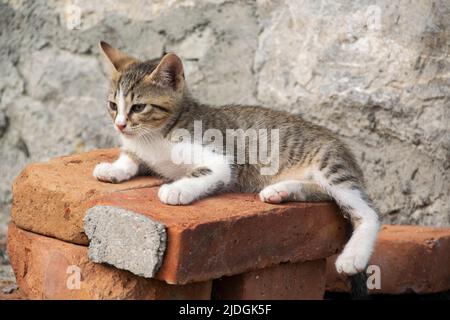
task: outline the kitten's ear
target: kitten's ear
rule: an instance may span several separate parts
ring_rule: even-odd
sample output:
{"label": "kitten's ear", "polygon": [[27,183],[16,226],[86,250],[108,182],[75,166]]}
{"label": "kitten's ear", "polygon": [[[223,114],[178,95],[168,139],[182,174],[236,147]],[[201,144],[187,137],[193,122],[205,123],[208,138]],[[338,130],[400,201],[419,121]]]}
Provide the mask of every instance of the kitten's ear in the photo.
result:
{"label": "kitten's ear", "polygon": [[138,60],[132,57],[127,55],[103,41],[100,41],[99,44],[100,48],[104,55],[106,59],[110,64],[115,71],[119,72],[125,69],[131,64],[138,61]]}
{"label": "kitten's ear", "polygon": [[147,76],[145,80],[165,87],[169,87],[175,90],[180,89],[184,83],[184,72],[183,65],[181,60],[176,54],[172,53],[167,53],[161,60],[159,64],[155,70],[151,74]]}

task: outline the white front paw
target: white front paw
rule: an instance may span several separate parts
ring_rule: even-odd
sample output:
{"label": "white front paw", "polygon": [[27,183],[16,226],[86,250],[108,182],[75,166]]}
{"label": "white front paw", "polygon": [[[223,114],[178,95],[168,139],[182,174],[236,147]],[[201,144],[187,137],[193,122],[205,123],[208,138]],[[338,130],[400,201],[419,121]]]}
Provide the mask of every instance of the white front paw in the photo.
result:
{"label": "white front paw", "polygon": [[123,170],[116,167],[111,163],[101,163],[97,165],[96,166],[93,172],[93,176],[100,181],[115,183],[118,183],[127,180],[129,180],[131,177],[128,173]]}
{"label": "white front paw", "polygon": [[195,200],[196,198],[195,194],[186,187],[180,186],[175,183],[170,184],[165,184],[160,187],[158,194],[159,199],[163,203],[171,205],[184,205],[189,204]]}

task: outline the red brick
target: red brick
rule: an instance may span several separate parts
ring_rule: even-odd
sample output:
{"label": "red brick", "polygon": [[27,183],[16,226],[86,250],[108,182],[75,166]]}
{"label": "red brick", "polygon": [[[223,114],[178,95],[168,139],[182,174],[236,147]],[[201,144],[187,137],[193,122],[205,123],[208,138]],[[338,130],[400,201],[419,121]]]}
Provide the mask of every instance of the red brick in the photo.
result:
{"label": "red brick", "polygon": [[95,205],[110,205],[125,208],[147,216],[165,225],[167,230],[168,243],[163,264],[155,277],[168,283],[181,284],[207,280],[267,267],[283,262],[311,261],[327,257],[339,251],[348,238],[347,224],[333,203],[290,203],[278,205],[262,203],[255,194],[224,194],[201,200],[190,206],[171,206],[160,203],[157,195],[159,180],[152,178],[139,178],[126,183],[114,185],[97,181],[91,176],[94,165],[101,161],[111,160],[117,155],[117,151],[99,151],[91,153],[57,159],[45,164],[39,164],[28,167],[14,183],[14,196],[12,219],[20,228],[67,241],[82,244],[88,243],[83,231],[82,222],[86,209]]}
{"label": "red brick", "polygon": [[[378,237],[374,253],[370,261],[370,265],[380,266],[381,280],[381,289],[368,290],[372,294],[391,294],[414,293],[422,294],[442,292],[450,289],[450,228],[438,228],[418,226],[394,225],[383,225]],[[348,292],[350,287],[346,278],[335,271],[334,264],[336,256],[328,258],[327,269],[327,291],[336,292]]]}
{"label": "red brick", "polygon": [[97,163],[107,161],[112,162],[119,154],[119,149],[108,149],[56,158],[48,162],[32,164],[26,167],[16,179],[13,184],[13,202],[11,215],[14,222],[21,228],[67,241],[80,244],[87,244],[87,238],[82,229],[83,225],[81,218],[89,206],[89,200],[105,194],[125,190],[160,185],[163,181],[150,177],[139,177],[130,181],[119,184],[101,183],[95,180],[92,175],[93,169]]}
{"label": "red brick", "polygon": [[[212,281],[180,285],[170,285],[158,280],[141,278],[125,271],[109,266],[90,262],[87,256],[87,247],[68,243],[22,230],[11,223],[8,232],[8,252],[18,285],[26,297],[30,299],[139,299],[210,299]],[[68,289],[66,284],[71,274],[67,273],[69,265],[80,268],[81,276],[81,284],[80,289]]]}
{"label": "red brick", "polygon": [[118,206],[138,212],[166,225],[169,240],[163,263],[156,277],[169,283],[185,283],[217,278],[226,275],[232,275],[289,261],[306,261],[320,259],[338,252],[346,240],[346,224],[332,203],[296,203],[281,205],[271,205],[260,202],[256,195],[234,194],[222,195],[199,201],[193,206],[167,206],[158,201],[156,188],[129,191],[104,197],[97,204]]}
{"label": "red brick", "polygon": [[277,300],[317,300],[323,298],[325,287],[325,282],[326,260],[322,259],[308,262],[282,264],[269,268],[262,269],[229,277],[224,277],[214,281],[212,294],[215,299],[219,299],[258,300],[262,299]]}

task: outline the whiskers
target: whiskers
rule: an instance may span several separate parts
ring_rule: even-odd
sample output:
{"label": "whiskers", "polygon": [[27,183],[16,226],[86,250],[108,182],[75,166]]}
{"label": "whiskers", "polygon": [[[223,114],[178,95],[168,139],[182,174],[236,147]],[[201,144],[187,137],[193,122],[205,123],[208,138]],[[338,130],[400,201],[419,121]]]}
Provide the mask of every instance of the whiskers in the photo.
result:
{"label": "whiskers", "polygon": [[140,124],[135,126],[126,128],[129,129],[123,134],[124,138],[130,140],[134,140],[136,143],[149,145],[161,139],[161,133],[159,129],[152,128],[144,124]]}
{"label": "whiskers", "polygon": [[141,124],[133,128],[133,133],[137,139],[138,139],[144,142],[151,142],[158,132],[156,129],[147,127],[147,126]]}

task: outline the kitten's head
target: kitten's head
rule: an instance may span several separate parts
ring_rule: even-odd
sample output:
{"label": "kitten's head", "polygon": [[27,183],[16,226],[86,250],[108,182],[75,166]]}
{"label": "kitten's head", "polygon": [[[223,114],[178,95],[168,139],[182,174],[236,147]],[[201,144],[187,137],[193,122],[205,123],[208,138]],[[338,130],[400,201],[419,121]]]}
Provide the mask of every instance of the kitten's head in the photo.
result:
{"label": "kitten's head", "polygon": [[100,42],[100,47],[112,69],[111,80],[111,85],[108,97],[108,110],[114,122],[116,129],[123,135],[127,137],[136,137],[155,132],[167,126],[180,109],[185,92],[184,72],[181,60],[174,53],[168,53],[161,60],[140,61],[123,53],[104,42]]}

